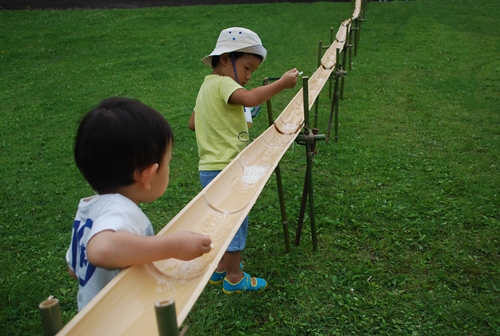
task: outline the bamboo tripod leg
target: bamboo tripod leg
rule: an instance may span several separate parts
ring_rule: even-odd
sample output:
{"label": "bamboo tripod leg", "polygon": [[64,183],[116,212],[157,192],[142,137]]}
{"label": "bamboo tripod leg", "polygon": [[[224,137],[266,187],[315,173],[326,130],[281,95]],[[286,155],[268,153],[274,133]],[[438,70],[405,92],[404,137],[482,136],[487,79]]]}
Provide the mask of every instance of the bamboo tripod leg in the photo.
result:
{"label": "bamboo tripod leg", "polygon": [[318,96],[314,104],[315,113],[314,116],[314,122],[313,127],[315,128],[317,127],[319,112],[319,96]]}
{"label": "bamboo tripod leg", "polygon": [[280,168],[279,163],[275,169],[275,172],[277,181],[279,197],[280,206],[282,221],[285,243],[286,253],[290,253],[290,243],[289,236],[288,221],[287,221],[285,205],[283,188]]}
{"label": "bamboo tripod leg", "polygon": [[[331,46],[333,44],[334,40],[334,31],[332,26],[330,29],[330,42],[329,46]],[[333,98],[332,97],[332,78],[330,75],[329,82],[329,99]]]}
{"label": "bamboo tripod leg", "polygon": [[[356,48],[358,45],[360,40],[361,28],[363,20],[363,19],[360,18],[358,19],[359,23],[357,35]],[[356,53],[357,55],[357,52]]]}
{"label": "bamboo tripod leg", "polygon": [[357,38],[356,43],[356,47],[355,45],[356,50],[355,51],[355,56],[357,53],[357,48],[360,40],[360,36],[362,23],[364,21],[366,21],[365,16],[366,1],[367,0],[363,0],[363,3],[364,1],[365,5],[363,5],[361,10],[360,17],[356,20],[359,21],[358,29],[356,37]]}
{"label": "bamboo tripod leg", "polygon": [[[305,209],[307,201],[308,189],[308,181],[309,183],[308,176],[309,168],[308,166],[306,173],[303,190],[300,209],[299,214],[298,223],[296,233],[295,244],[297,247],[300,243],[300,240],[303,228],[303,222],[305,214]],[[303,95],[304,103],[303,101],[304,114],[304,118],[305,126],[304,131],[306,143],[306,156],[308,152],[307,141],[307,136],[309,133],[309,121],[308,84],[308,77],[303,77]]]}
{"label": "bamboo tripod leg", "polygon": [[317,243],[316,226],[315,219],[314,206],[313,187],[312,183],[313,179],[312,172],[312,164],[313,164],[312,160],[313,154],[310,143],[306,143],[307,159],[307,173],[306,177],[307,181],[307,192],[309,200],[310,222],[311,226],[311,230],[313,249],[314,253],[318,250]]}
{"label": "bamboo tripod leg", "polygon": [[353,36],[354,42],[354,56],[357,56],[357,45],[359,29],[359,20],[357,17],[354,21],[355,27],[352,28],[353,31],[354,29],[354,38]]}
{"label": "bamboo tripod leg", "polygon": [[[314,119],[314,127],[317,127],[319,112],[318,113],[319,107],[319,95],[316,99],[316,100],[314,103],[315,112]],[[323,49],[322,40],[319,41],[318,54],[318,59],[317,66],[319,67],[321,64],[322,51]]]}
{"label": "bamboo tripod leg", "polygon": [[[275,172],[277,183],[281,215],[283,230],[284,237],[285,241],[285,247],[286,253],[290,253],[290,242],[289,235],[288,222],[286,214],[286,208],[284,198],[284,194],[282,181],[282,177],[279,162],[275,168]],[[267,100],[266,104],[268,111],[268,120],[270,127],[274,122],[271,100]],[[269,84],[269,79],[265,77],[263,85]]]}
{"label": "bamboo tripod leg", "polygon": [[352,23],[353,22],[349,23],[348,34],[348,38],[347,40],[349,45],[348,48],[349,48],[348,52],[349,66],[349,70],[352,70],[352,49],[353,45],[352,44],[352,34],[353,36],[352,27]]}
{"label": "bamboo tripod leg", "polygon": [[[334,123],[335,131],[335,137],[337,142],[338,138],[338,104],[339,93],[338,95],[339,87],[339,82],[340,78],[337,73],[339,69],[339,65],[337,61],[335,73],[334,72],[335,78],[334,93],[331,106],[329,120],[327,128],[326,141],[328,141],[330,137],[332,124]],[[337,60],[338,60],[339,49],[337,47],[336,51],[337,55]]]}
{"label": "bamboo tripod leg", "polygon": [[[346,48],[350,49],[350,45],[347,43],[345,43],[342,52],[342,62],[341,66],[343,71],[346,67],[347,57],[347,52]],[[345,80],[344,75],[341,79],[340,95],[340,99],[343,100],[344,98],[344,94]],[[349,32],[347,32],[348,37],[349,36]],[[348,40],[348,39],[349,38],[345,39]]]}
{"label": "bamboo tripod leg", "polygon": [[[304,119],[305,124],[304,133],[306,141],[306,152],[307,162],[306,181],[304,187],[305,190],[309,199],[309,209],[312,239],[313,247],[313,251],[317,252],[317,240],[314,207],[313,188],[312,184],[313,180],[312,173],[312,169],[315,139],[314,134],[317,130],[312,131],[310,128],[309,107],[308,77],[303,77],[303,97]],[[303,200],[306,198],[303,195]]]}
{"label": "bamboo tripod leg", "polygon": [[303,223],[305,214],[305,210],[307,202],[307,193],[308,189],[307,182],[308,180],[306,175],[304,182],[304,185],[302,195],[300,208],[298,222],[296,232],[295,241],[295,245],[299,247],[300,243],[301,236],[303,229]]}
{"label": "bamboo tripod leg", "polygon": [[335,106],[335,113],[334,117],[335,125],[335,142],[338,142],[338,136],[339,116],[339,92],[338,88],[339,84],[339,78],[336,78],[335,84],[334,97],[333,99],[336,101]]}
{"label": "bamboo tripod leg", "polygon": [[354,56],[357,56],[357,52],[359,40],[361,26],[361,22],[359,18],[358,17],[355,21],[356,25],[355,36],[354,52]]}
{"label": "bamboo tripod leg", "polygon": [[339,96],[338,88],[339,84],[339,78],[337,77],[335,81],[334,95],[332,100],[332,104],[331,106],[327,132],[326,137],[326,141],[328,141],[330,137],[331,129],[333,123],[334,125],[335,140],[337,143],[338,139],[338,115],[339,111],[338,108],[339,102],[338,104]]}
{"label": "bamboo tripod leg", "polygon": [[321,40],[319,40],[318,53],[318,57],[317,64],[318,68],[321,64],[322,53],[323,47],[323,41]]}
{"label": "bamboo tripod leg", "polygon": [[332,104],[331,105],[329,119],[327,127],[326,140],[327,141],[329,141],[330,137],[331,130],[331,126],[333,122],[334,111],[336,102],[335,99],[335,95],[332,100]]}

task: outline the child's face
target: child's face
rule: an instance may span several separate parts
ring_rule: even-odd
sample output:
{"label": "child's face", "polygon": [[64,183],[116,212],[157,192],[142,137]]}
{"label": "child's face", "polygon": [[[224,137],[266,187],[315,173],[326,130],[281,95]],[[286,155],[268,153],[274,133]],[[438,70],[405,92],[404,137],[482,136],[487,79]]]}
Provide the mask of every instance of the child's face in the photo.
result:
{"label": "child's face", "polygon": [[[252,54],[246,54],[236,60],[235,61],[235,65],[238,81],[241,86],[245,86],[249,82],[252,77],[252,73],[260,66],[261,60]],[[230,70],[228,75],[236,81],[236,77],[233,69]],[[230,63],[230,67],[232,68],[232,63]]]}
{"label": "child's face", "polygon": [[172,156],[172,145],[170,144],[167,149],[162,162],[159,168],[156,172],[151,181],[151,198],[155,200],[162,196],[166,190],[169,182],[169,173],[170,169],[169,166]]}

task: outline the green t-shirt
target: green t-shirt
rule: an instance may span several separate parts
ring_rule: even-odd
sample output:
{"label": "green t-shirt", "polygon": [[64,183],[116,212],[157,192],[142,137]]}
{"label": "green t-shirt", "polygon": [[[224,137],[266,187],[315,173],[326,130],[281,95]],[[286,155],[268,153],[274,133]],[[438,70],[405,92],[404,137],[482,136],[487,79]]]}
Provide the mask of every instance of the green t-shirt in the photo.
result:
{"label": "green t-shirt", "polygon": [[200,89],[196,100],[195,111],[195,128],[199,159],[199,170],[222,170],[245,148],[249,140],[248,128],[244,114],[243,106],[230,104],[228,102],[229,97],[237,90],[244,88],[229,77],[216,75],[207,75]]}

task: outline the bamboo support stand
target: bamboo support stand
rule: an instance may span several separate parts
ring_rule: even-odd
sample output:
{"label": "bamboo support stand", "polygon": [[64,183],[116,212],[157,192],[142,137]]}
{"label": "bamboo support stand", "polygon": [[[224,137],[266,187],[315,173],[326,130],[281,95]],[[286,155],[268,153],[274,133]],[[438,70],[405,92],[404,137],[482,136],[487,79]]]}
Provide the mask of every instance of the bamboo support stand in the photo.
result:
{"label": "bamboo support stand", "polygon": [[[303,228],[303,224],[307,200],[309,195],[309,215],[311,226],[311,230],[313,247],[313,251],[317,252],[317,239],[315,218],[314,207],[312,165],[313,157],[316,151],[315,143],[319,140],[325,140],[325,135],[318,135],[318,129],[310,127],[309,95],[308,94],[308,76],[303,76],[303,90],[304,122],[305,124],[303,133],[298,136],[296,142],[306,146],[306,151],[307,165],[298,223],[296,232],[295,245],[300,245],[300,239]],[[277,181],[283,227],[285,236],[286,252],[290,253],[290,248],[288,224],[284,200],[284,196],[281,173],[278,164],[275,170]],[[271,126],[274,122],[271,99],[266,102],[268,113],[268,119]],[[268,84],[270,80],[275,80],[279,78],[270,78],[266,77],[263,82],[264,86]]]}
{"label": "bamboo support stand", "polygon": [[313,158],[316,152],[315,145],[317,140],[325,140],[324,135],[318,135],[318,129],[310,127],[309,95],[308,88],[308,77],[304,76],[303,79],[303,89],[304,127],[303,134],[299,135],[296,141],[300,145],[302,141],[306,147],[306,153],[307,165],[300,210],[296,233],[295,244],[296,246],[300,245],[300,240],[303,229],[303,224],[307,199],[309,197],[309,217],[311,228],[312,243],[314,252],[318,251],[317,240],[316,225],[314,207],[313,184],[313,173],[312,169],[313,165]]}

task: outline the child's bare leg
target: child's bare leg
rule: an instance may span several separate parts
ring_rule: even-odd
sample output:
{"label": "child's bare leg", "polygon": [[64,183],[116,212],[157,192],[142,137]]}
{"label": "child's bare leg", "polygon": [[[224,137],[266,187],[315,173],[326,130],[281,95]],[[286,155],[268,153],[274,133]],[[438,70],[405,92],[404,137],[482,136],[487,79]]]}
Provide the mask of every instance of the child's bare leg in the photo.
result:
{"label": "child's bare leg", "polygon": [[240,269],[241,251],[237,251],[233,252],[226,251],[223,257],[223,261],[225,265],[226,269],[226,279],[232,283],[236,283],[242,279],[243,275]]}
{"label": "child's bare leg", "polygon": [[220,272],[219,273],[227,271],[226,270],[226,268],[224,260],[224,255],[221,260],[220,260],[218,265],[216,269],[216,272]]}

